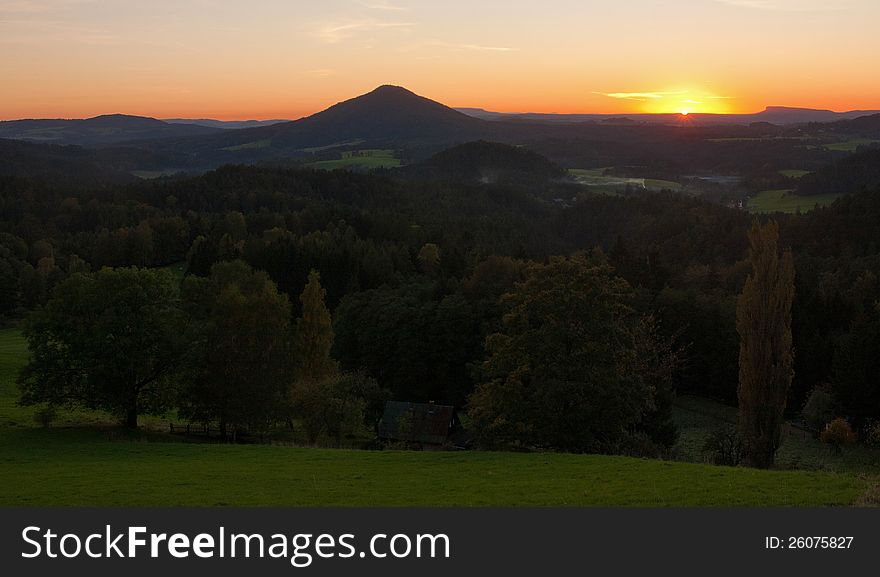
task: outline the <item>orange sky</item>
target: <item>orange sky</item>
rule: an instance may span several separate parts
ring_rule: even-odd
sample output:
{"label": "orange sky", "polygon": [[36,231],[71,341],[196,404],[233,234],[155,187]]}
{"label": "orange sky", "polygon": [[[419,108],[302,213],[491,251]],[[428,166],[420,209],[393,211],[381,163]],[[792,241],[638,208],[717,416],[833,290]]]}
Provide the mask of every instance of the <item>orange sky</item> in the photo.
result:
{"label": "orange sky", "polygon": [[515,0],[447,0],[443,2],[408,0],[149,0],[0,0],[0,118],[81,117],[118,112],[159,117],[296,118],[385,84],[397,84],[452,106],[471,106],[500,111],[572,112],[757,112],[769,104],[836,109],[880,109],[880,75],[876,74],[880,43],[880,3],[876,0]]}

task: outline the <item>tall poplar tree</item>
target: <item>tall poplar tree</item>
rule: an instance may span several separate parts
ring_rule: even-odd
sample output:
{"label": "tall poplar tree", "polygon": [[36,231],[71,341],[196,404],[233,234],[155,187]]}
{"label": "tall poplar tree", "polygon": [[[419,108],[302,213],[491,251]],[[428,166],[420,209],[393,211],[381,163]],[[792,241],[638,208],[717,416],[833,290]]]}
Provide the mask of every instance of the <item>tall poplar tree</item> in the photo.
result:
{"label": "tall poplar tree", "polygon": [[756,221],[748,234],[750,246],[749,258],[752,270],[737,301],[737,330],[740,336],[738,400],[739,404],[739,426],[745,442],[746,462],[755,467],[766,468],[773,465],[775,454],[780,444],[784,410],[793,374],[791,311],[794,292],[794,267],[791,253],[787,251],[780,253],[778,225],[774,220],[762,225]]}
{"label": "tall poplar tree", "polygon": [[296,381],[321,381],[337,373],[337,365],[330,355],[334,336],[331,323],[331,316],[325,304],[326,291],[321,286],[319,273],[313,269],[309,275],[307,283],[300,297],[302,305],[302,315],[297,321],[294,338],[294,343],[296,359],[294,376]]}

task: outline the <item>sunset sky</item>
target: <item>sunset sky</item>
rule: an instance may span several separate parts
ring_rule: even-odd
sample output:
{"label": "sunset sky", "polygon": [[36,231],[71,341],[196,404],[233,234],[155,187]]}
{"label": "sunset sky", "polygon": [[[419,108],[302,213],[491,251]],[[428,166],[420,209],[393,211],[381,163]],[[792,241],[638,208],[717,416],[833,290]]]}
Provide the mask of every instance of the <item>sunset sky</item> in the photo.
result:
{"label": "sunset sky", "polygon": [[385,84],[397,84],[452,106],[471,106],[500,111],[569,112],[756,112],[771,104],[836,109],[880,109],[879,38],[880,0],[493,0],[249,0],[0,0],[0,118],[49,117],[84,117],[117,112],[158,117],[267,118],[298,118]]}

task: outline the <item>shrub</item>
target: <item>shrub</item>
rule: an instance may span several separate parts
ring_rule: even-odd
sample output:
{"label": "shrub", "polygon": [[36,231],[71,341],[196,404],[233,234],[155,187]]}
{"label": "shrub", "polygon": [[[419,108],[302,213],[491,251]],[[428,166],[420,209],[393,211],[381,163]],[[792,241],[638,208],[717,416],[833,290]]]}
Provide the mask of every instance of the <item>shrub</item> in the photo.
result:
{"label": "shrub", "polygon": [[744,444],[742,438],[734,427],[730,426],[717,429],[711,433],[704,443],[703,452],[711,462],[717,465],[736,466],[740,464],[744,456]]}
{"label": "shrub", "polygon": [[34,421],[43,427],[46,428],[50,427],[57,415],[55,407],[51,405],[48,405],[41,409],[34,414]]}
{"label": "shrub", "polygon": [[824,443],[829,445],[834,453],[840,453],[843,446],[855,443],[857,439],[857,435],[846,420],[838,417],[827,424],[820,436],[820,440]]}
{"label": "shrub", "polygon": [[649,435],[642,431],[634,431],[625,435],[611,448],[610,453],[640,458],[661,458],[668,453],[668,449],[657,442]]}
{"label": "shrub", "polygon": [[865,433],[865,441],[867,445],[873,448],[880,448],[880,421],[873,421],[867,425]]}
{"label": "shrub", "polygon": [[828,423],[833,419],[835,410],[834,403],[829,385],[818,385],[813,388],[804,405],[801,414],[805,424],[817,434],[821,431],[824,425]]}

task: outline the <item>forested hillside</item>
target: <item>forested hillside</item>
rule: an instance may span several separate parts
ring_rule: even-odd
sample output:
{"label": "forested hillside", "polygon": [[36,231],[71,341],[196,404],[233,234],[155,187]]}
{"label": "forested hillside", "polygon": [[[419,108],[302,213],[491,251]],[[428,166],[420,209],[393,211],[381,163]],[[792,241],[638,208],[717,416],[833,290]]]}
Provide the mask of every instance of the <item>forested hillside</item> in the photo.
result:
{"label": "forested hillside", "polygon": [[[0,287],[3,317],[10,322],[48,302],[56,285],[75,273],[110,267],[161,267],[186,261],[187,275],[209,277],[216,262],[241,260],[270,278],[291,303],[291,320],[303,314],[299,297],[312,270],[318,271],[336,334],[332,354],[344,371],[362,371],[399,400],[448,402],[463,407],[484,375],[477,369],[486,358],[486,337],[501,330],[507,305],[503,298],[553,257],[587,251],[589,261],[607,269],[608,281],[626,283],[626,306],[653,323],[653,331],[675,351],[677,361],[670,381],[672,388],[732,401],[736,396],[738,340],[734,324],[735,300],[748,272],[745,233],[752,220],[746,213],[669,192],[619,197],[591,194],[572,184],[548,182],[538,190],[522,185],[393,178],[387,175],[227,166],[201,176],[99,186],[11,177],[0,178]],[[880,335],[880,230],[880,190],[859,191],[811,214],[780,217],[782,243],[793,250],[796,267],[794,323],[795,375],[787,410],[795,416],[816,386],[830,386],[838,415],[849,416],[861,428],[880,416],[880,389],[874,379]]]}

